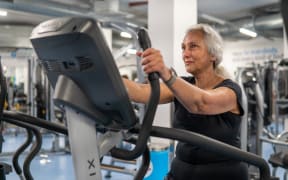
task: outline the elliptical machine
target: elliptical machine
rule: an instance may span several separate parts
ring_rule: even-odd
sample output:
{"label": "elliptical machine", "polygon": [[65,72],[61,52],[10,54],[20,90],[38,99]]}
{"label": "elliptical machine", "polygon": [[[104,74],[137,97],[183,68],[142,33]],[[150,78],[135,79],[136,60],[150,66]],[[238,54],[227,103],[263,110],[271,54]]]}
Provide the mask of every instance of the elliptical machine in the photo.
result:
{"label": "elliptical machine", "polygon": [[[134,159],[140,156],[144,152],[147,142],[148,136],[153,136],[167,138],[195,144],[202,148],[227,156],[233,159],[247,162],[260,168],[261,179],[271,179],[269,167],[263,159],[253,154],[242,151],[236,148],[192,132],[172,128],[152,127],[153,120],[159,97],[159,83],[157,74],[153,73],[148,76],[151,86],[152,91],[145,116],[141,125],[135,115],[111,53],[104,39],[100,29],[101,23],[94,19],[77,17],[70,17],[51,20],[43,23],[34,29],[31,37],[31,41],[41,64],[45,68],[48,78],[55,89],[54,100],[55,104],[65,109],[67,116],[69,137],[75,170],[77,179],[96,179],[101,180],[100,163],[100,158],[105,154],[110,152],[112,156],[123,159],[128,160]],[[116,148],[114,147],[123,140],[128,140],[134,134],[138,134],[135,147],[132,151]],[[143,49],[149,47],[150,42],[146,32],[140,29],[139,38],[140,43]]]}

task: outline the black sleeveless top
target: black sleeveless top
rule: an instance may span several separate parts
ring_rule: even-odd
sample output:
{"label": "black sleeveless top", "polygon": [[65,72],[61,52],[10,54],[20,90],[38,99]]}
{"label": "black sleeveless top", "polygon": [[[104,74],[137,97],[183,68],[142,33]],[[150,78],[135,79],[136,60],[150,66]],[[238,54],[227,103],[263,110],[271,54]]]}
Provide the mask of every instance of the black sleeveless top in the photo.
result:
{"label": "black sleeveless top", "polygon": [[[175,97],[174,103],[175,105],[175,110],[173,123],[173,127],[187,130],[195,132],[212,138],[223,142],[236,147],[240,147],[239,134],[241,121],[241,117],[244,113],[242,106],[241,100],[242,96],[240,86],[231,80],[227,79],[218,84],[215,88],[220,87],[227,87],[232,89],[235,93],[237,97],[237,101],[240,108],[240,114],[235,114],[231,112],[226,112],[221,114],[213,115],[202,115],[190,113],[183,106]],[[219,162],[223,161],[228,160],[228,158],[220,156],[214,153],[211,153],[200,148],[196,146],[185,143],[179,142],[176,149],[176,157],[181,160],[188,163],[195,164],[202,164]],[[195,79],[192,77],[182,77],[183,79],[192,84],[195,84]]]}

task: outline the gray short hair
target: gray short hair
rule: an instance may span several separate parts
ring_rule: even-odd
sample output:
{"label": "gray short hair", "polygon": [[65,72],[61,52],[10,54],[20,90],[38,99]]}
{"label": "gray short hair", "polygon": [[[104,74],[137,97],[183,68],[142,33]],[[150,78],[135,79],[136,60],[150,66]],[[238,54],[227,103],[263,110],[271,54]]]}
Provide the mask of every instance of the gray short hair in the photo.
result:
{"label": "gray short hair", "polygon": [[211,25],[205,24],[197,24],[192,26],[187,30],[186,35],[191,32],[197,30],[199,30],[203,32],[204,34],[204,41],[206,44],[208,48],[208,52],[216,57],[215,66],[218,66],[222,60],[223,52],[223,42],[222,38],[219,33],[210,26]]}

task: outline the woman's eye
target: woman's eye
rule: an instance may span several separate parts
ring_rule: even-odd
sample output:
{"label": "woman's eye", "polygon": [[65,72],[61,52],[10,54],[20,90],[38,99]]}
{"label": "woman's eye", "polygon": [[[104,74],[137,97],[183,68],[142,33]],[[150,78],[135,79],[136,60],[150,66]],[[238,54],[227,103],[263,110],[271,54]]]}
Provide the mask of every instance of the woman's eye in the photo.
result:
{"label": "woman's eye", "polygon": [[194,48],[198,46],[195,44],[191,44],[190,43],[189,48]]}
{"label": "woman's eye", "polygon": [[187,46],[183,46],[181,47],[182,51],[186,50],[187,49],[192,49],[198,47],[198,45],[196,44],[188,44]]}

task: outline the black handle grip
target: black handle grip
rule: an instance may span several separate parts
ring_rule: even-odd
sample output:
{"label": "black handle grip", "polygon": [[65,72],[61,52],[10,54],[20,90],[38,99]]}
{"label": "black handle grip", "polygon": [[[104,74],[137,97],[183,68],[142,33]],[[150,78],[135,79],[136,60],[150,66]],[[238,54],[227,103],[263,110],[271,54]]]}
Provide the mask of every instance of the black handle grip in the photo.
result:
{"label": "black handle grip", "polygon": [[[147,50],[146,49],[151,47],[151,41],[149,37],[148,33],[145,29],[141,28],[142,29],[139,29],[137,33],[138,37],[138,40],[140,45],[143,50]],[[156,79],[157,79],[158,81],[159,77],[158,73],[150,73],[148,76],[149,81]]]}
{"label": "black handle grip", "polygon": [[139,29],[138,34],[138,40],[140,45],[143,50],[147,50],[146,49],[151,47],[151,41],[148,35],[148,33],[145,29],[141,28],[143,29]]}
{"label": "black handle grip", "polygon": [[[145,114],[143,120],[136,144],[136,145],[132,151],[118,148],[114,148],[110,151],[112,156],[118,158],[127,160],[131,160],[136,158],[143,154],[146,148],[148,139],[150,135],[150,131],[151,131],[154,118],[158,103],[159,103],[160,93],[159,75],[155,72],[148,74],[148,78],[150,82],[151,90],[151,91]],[[148,34],[145,29],[140,29],[138,32],[138,37],[139,43],[144,51],[146,49],[150,47],[151,47],[151,44]]]}

